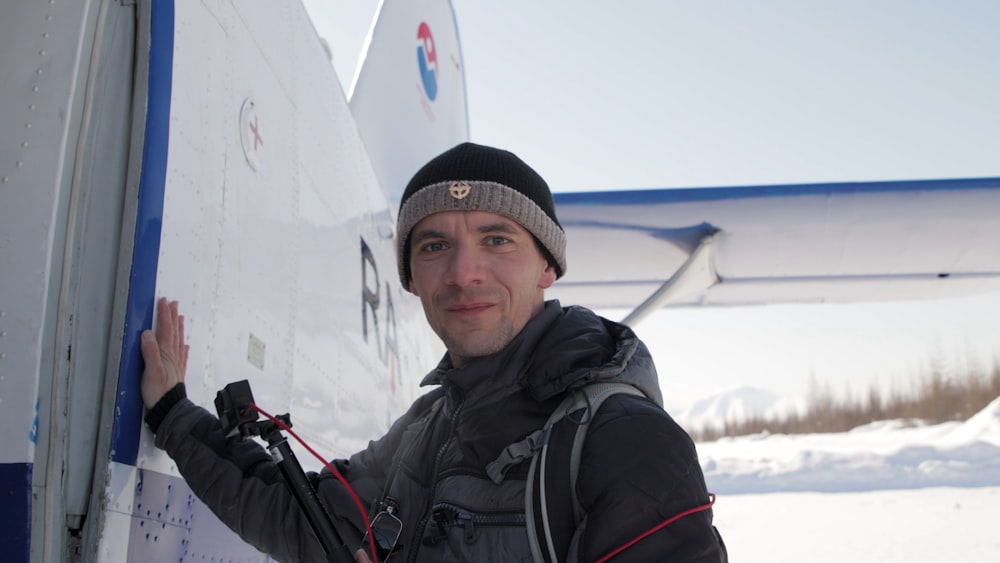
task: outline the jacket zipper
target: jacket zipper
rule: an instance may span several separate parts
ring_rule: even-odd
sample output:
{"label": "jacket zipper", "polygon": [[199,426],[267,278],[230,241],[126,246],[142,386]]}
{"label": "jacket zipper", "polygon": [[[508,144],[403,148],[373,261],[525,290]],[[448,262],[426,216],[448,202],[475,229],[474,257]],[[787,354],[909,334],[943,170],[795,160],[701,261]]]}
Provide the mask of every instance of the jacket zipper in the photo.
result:
{"label": "jacket zipper", "polygon": [[[454,408],[449,418],[450,427],[448,436],[439,449],[435,457],[433,469],[433,481],[429,490],[431,501],[436,495],[436,489],[438,482],[438,475],[441,462],[446,451],[453,439],[457,419],[464,405],[464,397],[457,388],[449,386],[446,392],[448,396],[447,399],[452,399],[454,395],[458,395]],[[417,540],[428,524],[429,518],[428,512],[432,512],[432,510],[425,510],[425,515],[421,520],[414,532],[411,540]],[[411,550],[409,562],[416,562],[418,548]],[[416,542],[412,541],[410,545],[417,546]],[[433,508],[428,505],[427,509]]]}
{"label": "jacket zipper", "polygon": [[474,513],[460,506],[449,503],[437,503],[431,511],[435,526],[423,539],[423,545],[434,545],[447,537],[449,528],[456,526],[462,526],[464,533],[464,540],[468,545],[475,541],[477,527],[525,527],[527,518],[523,512],[489,513]]}

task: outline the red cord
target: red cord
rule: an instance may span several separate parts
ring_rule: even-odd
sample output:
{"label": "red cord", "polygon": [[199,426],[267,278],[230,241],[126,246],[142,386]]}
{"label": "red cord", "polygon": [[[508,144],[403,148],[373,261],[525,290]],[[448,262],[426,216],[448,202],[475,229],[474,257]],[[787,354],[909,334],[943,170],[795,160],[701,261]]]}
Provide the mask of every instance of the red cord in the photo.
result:
{"label": "red cord", "polygon": [[320,461],[341,483],[346,489],[357,506],[362,516],[367,534],[371,551],[372,562],[376,562],[377,558],[373,532],[365,509],[359,498],[353,489],[341,474],[302,439],[289,427],[285,423],[271,415],[256,405],[251,403],[249,406],[277,425],[283,430],[287,432],[299,442],[310,453]]}
{"label": "red cord", "polygon": [[709,503],[684,511],[669,518],[665,521],[644,532],[618,548],[599,559],[596,563],[604,563],[631,547],[643,539],[672,523],[686,516],[710,509],[714,504],[716,500],[716,496],[709,492]]}

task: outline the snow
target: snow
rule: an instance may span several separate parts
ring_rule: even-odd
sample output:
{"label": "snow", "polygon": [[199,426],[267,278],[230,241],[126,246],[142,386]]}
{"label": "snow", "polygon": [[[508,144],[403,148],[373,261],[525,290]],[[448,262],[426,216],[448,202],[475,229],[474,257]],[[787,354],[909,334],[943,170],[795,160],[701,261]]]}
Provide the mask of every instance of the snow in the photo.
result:
{"label": "snow", "polygon": [[837,563],[938,563],[956,561],[1000,561],[1000,536],[997,532],[997,522],[1000,517],[1000,487],[981,488],[938,488],[841,493],[787,493],[736,495],[720,495],[714,508],[715,522],[726,543],[731,561],[741,563],[780,563],[784,562]]}
{"label": "snow", "polygon": [[870,424],[842,434],[778,435],[763,434],[696,444],[709,489],[718,495],[714,516],[734,562],[808,561],[813,562],[923,562],[983,560],[1000,561],[1000,535],[995,532],[1000,516],[1000,397],[968,421],[926,426],[905,421],[887,421]]}

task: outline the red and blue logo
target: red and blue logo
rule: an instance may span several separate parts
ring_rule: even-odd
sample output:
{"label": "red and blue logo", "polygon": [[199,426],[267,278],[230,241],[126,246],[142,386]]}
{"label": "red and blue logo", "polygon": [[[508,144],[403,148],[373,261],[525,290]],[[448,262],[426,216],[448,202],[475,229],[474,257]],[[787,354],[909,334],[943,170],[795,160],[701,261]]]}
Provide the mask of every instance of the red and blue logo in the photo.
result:
{"label": "red and blue logo", "polygon": [[417,39],[417,59],[424,90],[429,100],[434,101],[436,97],[438,89],[438,64],[436,51],[434,43],[434,39],[430,29],[426,22],[422,22],[418,28]]}

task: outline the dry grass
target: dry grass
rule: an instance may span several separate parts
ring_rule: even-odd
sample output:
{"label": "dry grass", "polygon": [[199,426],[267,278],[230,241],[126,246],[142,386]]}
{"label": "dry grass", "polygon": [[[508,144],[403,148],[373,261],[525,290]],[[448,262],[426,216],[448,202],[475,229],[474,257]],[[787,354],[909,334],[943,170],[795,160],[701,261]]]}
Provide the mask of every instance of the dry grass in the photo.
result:
{"label": "dry grass", "polygon": [[859,426],[881,420],[918,420],[930,424],[965,420],[981,410],[1000,394],[1000,362],[995,361],[991,370],[973,370],[961,376],[948,376],[934,361],[909,389],[894,389],[884,396],[874,384],[865,394],[836,398],[827,386],[813,385],[806,410],[801,413],[791,413],[779,418],[756,416],[741,420],[726,421],[721,429],[709,427],[692,430],[691,435],[697,441],[711,441],[721,437],[746,435],[766,432],[774,434],[791,434],[844,432]]}

